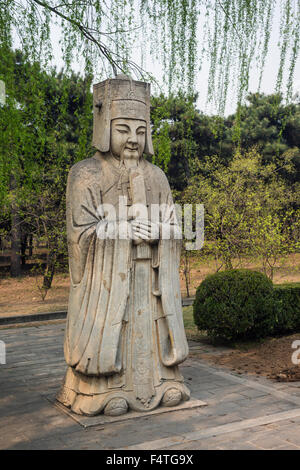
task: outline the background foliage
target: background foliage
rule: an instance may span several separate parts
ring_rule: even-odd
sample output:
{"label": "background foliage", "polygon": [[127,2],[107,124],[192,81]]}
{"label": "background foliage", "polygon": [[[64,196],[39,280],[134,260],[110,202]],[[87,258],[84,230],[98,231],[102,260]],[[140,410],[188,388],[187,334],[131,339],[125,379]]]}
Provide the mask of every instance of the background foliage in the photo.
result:
{"label": "background foliage", "polygon": [[[20,275],[20,263],[26,261],[24,248],[34,240],[44,243],[47,253],[46,262],[40,266],[44,274],[43,289],[49,287],[55,270],[64,259],[66,250],[64,221],[66,177],[70,166],[78,160],[91,156],[91,83],[121,71],[157,83],[146,71],[150,59],[162,64],[162,80],[167,86],[153,97],[151,112],[155,153],[153,161],[166,171],[177,202],[200,202],[206,204],[206,250],[216,258],[219,268],[230,268],[246,254],[261,258],[262,269],[271,277],[278,258],[299,249],[299,202],[297,198],[300,166],[299,139],[300,115],[299,97],[292,97],[293,75],[298,54],[300,1],[244,0],[87,0],[80,2],[58,2],[43,0],[0,0],[0,79],[6,83],[6,104],[0,108],[0,202],[1,206],[0,235],[9,237],[11,246],[11,275]],[[280,18],[279,46],[280,57],[275,94],[266,96],[261,93],[247,94],[251,68],[255,65],[261,83],[275,16]],[[218,116],[208,116],[197,110],[196,78],[200,68],[208,63],[208,100],[217,104]],[[62,31],[61,42],[64,70],[59,72],[51,68],[53,32]],[[236,92],[238,105],[236,113],[225,118],[224,111],[230,85]],[[72,64],[84,59],[84,77],[72,72]],[[186,280],[189,276],[189,258],[186,253]],[[21,51],[15,49],[16,44],[20,45]]]}

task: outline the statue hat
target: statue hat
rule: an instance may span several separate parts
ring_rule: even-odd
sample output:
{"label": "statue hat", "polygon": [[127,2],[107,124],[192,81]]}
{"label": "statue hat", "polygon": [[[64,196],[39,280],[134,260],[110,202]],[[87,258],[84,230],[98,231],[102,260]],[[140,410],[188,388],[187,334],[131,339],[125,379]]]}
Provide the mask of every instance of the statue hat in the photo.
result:
{"label": "statue hat", "polygon": [[145,120],[146,124],[146,140],[144,153],[150,155],[154,154],[151,135],[150,120],[150,84],[139,81],[135,81],[125,75],[119,75],[114,79],[108,79],[93,86],[93,146],[103,153],[108,152],[110,148],[110,136],[111,120],[117,118]]}

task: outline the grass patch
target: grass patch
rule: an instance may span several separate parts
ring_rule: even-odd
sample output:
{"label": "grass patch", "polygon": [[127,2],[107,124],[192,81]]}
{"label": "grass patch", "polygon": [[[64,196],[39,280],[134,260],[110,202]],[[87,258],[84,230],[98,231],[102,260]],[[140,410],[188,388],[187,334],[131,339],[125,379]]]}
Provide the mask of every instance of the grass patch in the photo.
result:
{"label": "grass patch", "polygon": [[197,327],[194,322],[193,313],[193,306],[186,306],[188,307],[183,307],[183,318],[186,335],[188,340],[193,340],[195,341],[200,340],[207,337],[207,335],[205,331],[199,331]]}
{"label": "grass patch", "polygon": [[183,311],[184,327],[187,329],[191,329],[196,328],[196,326],[194,322],[193,313],[193,306],[186,306],[188,307],[183,307]]}
{"label": "grass patch", "polygon": [[277,284],[273,284],[274,286],[274,288],[281,288],[296,287],[300,288],[300,282],[285,282],[287,283]]}

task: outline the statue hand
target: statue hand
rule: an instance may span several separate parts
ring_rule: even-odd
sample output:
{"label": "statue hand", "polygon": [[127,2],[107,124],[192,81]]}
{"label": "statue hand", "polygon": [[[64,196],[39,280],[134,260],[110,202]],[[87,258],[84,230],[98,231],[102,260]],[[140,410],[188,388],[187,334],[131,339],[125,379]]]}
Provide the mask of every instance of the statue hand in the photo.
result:
{"label": "statue hand", "polygon": [[144,241],[151,243],[156,243],[159,238],[159,223],[152,222],[148,220],[144,219],[134,219],[131,223],[133,235],[135,240],[139,240]]}

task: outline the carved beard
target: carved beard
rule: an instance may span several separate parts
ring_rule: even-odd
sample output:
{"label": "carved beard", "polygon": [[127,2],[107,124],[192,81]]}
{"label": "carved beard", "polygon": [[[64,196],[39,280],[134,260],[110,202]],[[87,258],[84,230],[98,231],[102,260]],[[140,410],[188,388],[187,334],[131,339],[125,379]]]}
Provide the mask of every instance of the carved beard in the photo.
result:
{"label": "carved beard", "polygon": [[140,158],[142,154],[138,145],[139,144],[130,144],[126,143],[122,148],[119,155],[117,157],[120,161],[121,164],[124,164],[127,169],[134,168],[138,166]]}
{"label": "carved beard", "polygon": [[139,160],[141,156],[139,150],[138,145],[134,145],[130,146],[131,145],[126,144],[122,150],[121,149],[120,158],[122,160],[133,160],[137,161]]}

